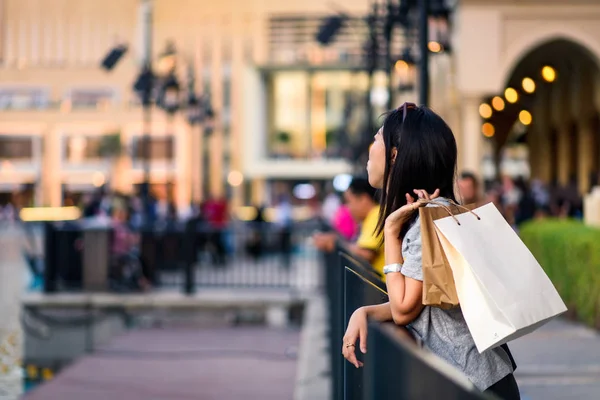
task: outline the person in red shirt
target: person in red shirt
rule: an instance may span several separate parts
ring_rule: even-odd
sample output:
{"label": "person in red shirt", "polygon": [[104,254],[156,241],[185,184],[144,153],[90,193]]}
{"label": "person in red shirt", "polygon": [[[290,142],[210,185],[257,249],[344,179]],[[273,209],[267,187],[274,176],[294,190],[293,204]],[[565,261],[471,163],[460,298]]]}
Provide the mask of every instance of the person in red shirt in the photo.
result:
{"label": "person in red shirt", "polygon": [[228,207],[226,199],[222,197],[218,198],[209,197],[202,208],[202,213],[209,226],[209,232],[207,236],[207,241],[215,251],[212,254],[215,265],[220,266],[224,266],[226,261],[226,252],[224,242],[224,231],[228,223]]}

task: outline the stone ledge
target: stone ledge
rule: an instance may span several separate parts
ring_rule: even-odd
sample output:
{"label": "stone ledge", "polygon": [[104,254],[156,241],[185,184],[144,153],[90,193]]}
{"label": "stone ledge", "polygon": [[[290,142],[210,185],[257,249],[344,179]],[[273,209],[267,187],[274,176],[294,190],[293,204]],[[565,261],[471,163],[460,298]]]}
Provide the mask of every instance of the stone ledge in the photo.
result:
{"label": "stone ledge", "polygon": [[30,293],[23,296],[21,302],[24,307],[68,307],[79,308],[83,307],[102,308],[117,308],[138,309],[161,308],[186,308],[209,309],[232,308],[240,307],[249,308],[261,308],[275,306],[287,306],[302,303],[313,295],[309,293],[295,293],[288,290],[254,290],[210,289],[189,296],[178,292],[157,292],[146,294],[77,293],[60,293],[54,294]]}

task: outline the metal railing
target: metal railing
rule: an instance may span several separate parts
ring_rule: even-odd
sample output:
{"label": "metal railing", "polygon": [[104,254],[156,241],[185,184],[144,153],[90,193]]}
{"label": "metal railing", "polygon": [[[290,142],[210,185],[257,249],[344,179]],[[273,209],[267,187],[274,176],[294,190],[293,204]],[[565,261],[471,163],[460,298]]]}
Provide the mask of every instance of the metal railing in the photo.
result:
{"label": "metal railing", "polygon": [[365,262],[349,255],[341,248],[337,248],[335,252],[324,254],[326,292],[329,303],[329,340],[332,400],[377,400],[392,399],[396,400],[445,399],[490,399],[480,392],[461,374],[427,351],[423,350],[407,329],[391,323],[380,323],[370,322],[366,356],[357,350],[357,358],[364,363],[364,367],[358,369],[346,361],[341,354],[342,340],[349,318],[356,309],[365,305],[379,304],[388,301],[385,285],[375,271]]}
{"label": "metal railing", "polygon": [[[297,224],[290,229],[282,230],[271,224],[234,224],[221,229],[211,229],[205,224],[190,221],[184,224],[173,224],[137,231],[138,244],[134,250],[121,259],[130,267],[136,267],[156,287],[178,288],[189,294],[206,287],[288,288],[303,290],[317,289],[321,282],[319,253],[312,245],[310,239],[317,226],[309,223]],[[44,288],[47,293],[65,290],[111,290],[111,272],[118,261],[112,256],[113,231],[110,226],[100,227],[89,227],[76,223],[45,223],[45,257]]]}
{"label": "metal railing", "polygon": [[404,328],[391,323],[382,324],[378,323],[369,323],[367,345],[368,349],[364,366],[364,378],[363,398],[367,400],[381,400],[385,399],[404,400],[437,399],[480,400],[492,400],[497,398],[481,392],[461,373],[448,365],[436,356],[422,349],[416,345],[410,333]]}

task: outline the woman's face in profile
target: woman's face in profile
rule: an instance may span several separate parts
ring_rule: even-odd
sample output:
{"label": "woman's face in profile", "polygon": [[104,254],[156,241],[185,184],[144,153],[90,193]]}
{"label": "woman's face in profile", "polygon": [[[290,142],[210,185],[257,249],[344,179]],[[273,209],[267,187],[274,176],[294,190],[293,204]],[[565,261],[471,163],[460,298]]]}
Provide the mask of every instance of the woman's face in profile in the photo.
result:
{"label": "woman's face in profile", "polygon": [[367,165],[368,179],[371,186],[377,189],[381,189],[383,186],[386,158],[385,145],[383,139],[383,130],[380,128],[374,138],[374,142],[371,144],[369,152],[369,159]]}

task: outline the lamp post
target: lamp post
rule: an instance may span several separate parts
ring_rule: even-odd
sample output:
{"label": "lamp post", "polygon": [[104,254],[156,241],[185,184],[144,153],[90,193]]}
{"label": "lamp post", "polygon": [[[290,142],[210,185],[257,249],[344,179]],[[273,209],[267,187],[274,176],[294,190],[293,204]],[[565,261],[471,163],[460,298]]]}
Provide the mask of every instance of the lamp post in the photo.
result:
{"label": "lamp post", "polygon": [[[430,91],[429,60],[431,53],[450,52],[449,23],[450,7],[447,0],[401,0],[399,23],[405,28],[405,49],[399,61],[403,61],[396,67],[403,67],[405,73],[410,71],[414,65],[418,65],[418,83],[419,91],[418,100],[419,104],[427,106],[429,102]],[[410,33],[415,25],[417,32],[417,40],[416,44],[411,41]],[[412,56],[413,47],[419,52],[417,61]],[[400,90],[408,88],[402,82]]]}
{"label": "lamp post", "polygon": [[[143,163],[143,181],[140,192],[144,208],[144,224],[150,224],[153,216],[150,195],[151,167],[151,145],[150,140],[152,124],[152,113],[153,105],[158,105],[172,116],[181,108],[186,108],[188,115],[188,121],[192,126],[204,121],[211,122],[214,115],[209,99],[206,95],[199,99],[194,92],[194,73],[192,63],[189,63],[189,93],[187,102],[181,103],[180,86],[175,73],[176,67],[177,52],[173,43],[168,41],[166,50],[160,55],[155,72],[152,53],[153,45],[152,27],[153,17],[153,0],[141,0],[140,4],[142,49],[141,70],[134,83],[133,88],[139,97],[142,108],[142,138],[134,156],[140,155]],[[120,44],[110,50],[101,63],[103,70],[112,71],[129,48],[126,44]],[[210,133],[210,126],[206,126],[206,132]],[[154,98],[158,88],[158,98]]]}
{"label": "lamp post", "polygon": [[429,0],[419,0],[418,11],[418,15],[419,51],[420,55],[419,66],[419,104],[427,106],[429,103],[429,40]]}
{"label": "lamp post", "polygon": [[[188,58],[187,63],[187,93],[183,93],[182,87],[179,83],[176,73],[177,59],[179,55],[173,43],[169,43],[167,50],[164,54],[168,55],[167,61],[164,64],[167,75],[162,82],[158,89],[157,105],[161,108],[166,111],[171,118],[179,111],[185,111],[188,123],[192,129],[199,125],[203,126],[202,135],[209,135],[212,130],[212,124],[215,116],[208,93],[202,95],[198,95],[195,90],[195,86],[196,78],[193,64]],[[202,153],[200,159],[202,165],[204,157]],[[200,188],[201,193],[204,188]]]}

